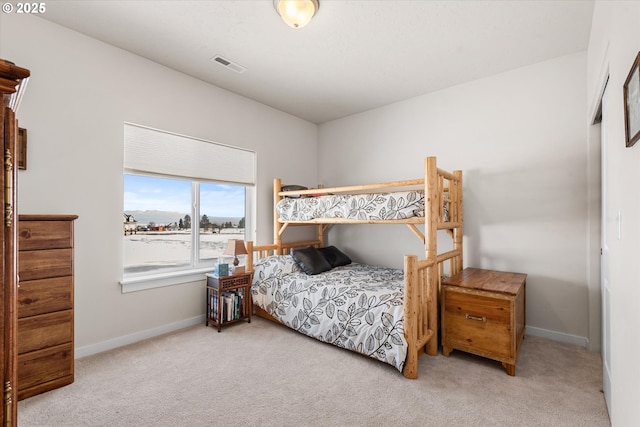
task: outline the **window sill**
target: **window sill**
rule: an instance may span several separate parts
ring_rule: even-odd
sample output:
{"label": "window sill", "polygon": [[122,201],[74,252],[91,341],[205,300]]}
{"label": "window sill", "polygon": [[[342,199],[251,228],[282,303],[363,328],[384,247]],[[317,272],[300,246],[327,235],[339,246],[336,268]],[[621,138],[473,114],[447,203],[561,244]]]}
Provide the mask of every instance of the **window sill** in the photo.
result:
{"label": "window sill", "polygon": [[205,274],[214,271],[210,266],[205,268],[192,269],[185,271],[175,272],[125,278],[120,282],[122,289],[122,293],[127,293],[150,289],[176,285],[201,281],[206,279]]}

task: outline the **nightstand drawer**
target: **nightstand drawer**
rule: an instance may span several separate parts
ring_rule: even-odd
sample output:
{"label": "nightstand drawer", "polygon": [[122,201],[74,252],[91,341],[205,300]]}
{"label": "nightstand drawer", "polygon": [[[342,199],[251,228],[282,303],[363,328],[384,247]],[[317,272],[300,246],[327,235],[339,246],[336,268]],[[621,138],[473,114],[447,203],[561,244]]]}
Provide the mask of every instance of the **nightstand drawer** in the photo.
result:
{"label": "nightstand drawer", "polygon": [[237,276],[224,276],[216,278],[212,277],[208,277],[208,286],[216,287],[220,286],[220,290],[226,290],[235,288],[239,286],[246,286],[251,284],[251,275],[241,274]]}
{"label": "nightstand drawer", "polygon": [[454,348],[459,345],[472,346],[477,351],[485,352],[495,357],[511,357],[511,328],[510,323],[512,310],[510,300],[501,298],[495,295],[491,296],[483,295],[477,292],[465,292],[445,285],[444,292],[446,324],[444,325],[447,342],[451,343]]}

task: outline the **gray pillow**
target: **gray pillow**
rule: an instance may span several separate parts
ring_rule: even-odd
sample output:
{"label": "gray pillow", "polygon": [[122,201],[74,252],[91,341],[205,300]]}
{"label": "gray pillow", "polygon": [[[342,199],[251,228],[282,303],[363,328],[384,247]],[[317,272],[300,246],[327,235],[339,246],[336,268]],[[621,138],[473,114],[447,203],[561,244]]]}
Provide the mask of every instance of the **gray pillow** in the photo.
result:
{"label": "gray pillow", "polygon": [[[307,190],[308,188],[309,187],[298,185],[285,185],[281,187],[281,191],[294,191]],[[302,196],[298,195],[293,195],[291,196],[287,196],[285,197],[292,198],[299,198]]]}
{"label": "gray pillow", "polygon": [[305,248],[293,250],[291,254],[293,258],[301,269],[308,275],[313,275],[331,270],[331,266],[329,263],[316,248],[309,246]]}
{"label": "gray pillow", "polygon": [[329,247],[318,248],[318,250],[331,266],[333,268],[350,264],[352,261],[348,256],[334,246],[327,246]]}

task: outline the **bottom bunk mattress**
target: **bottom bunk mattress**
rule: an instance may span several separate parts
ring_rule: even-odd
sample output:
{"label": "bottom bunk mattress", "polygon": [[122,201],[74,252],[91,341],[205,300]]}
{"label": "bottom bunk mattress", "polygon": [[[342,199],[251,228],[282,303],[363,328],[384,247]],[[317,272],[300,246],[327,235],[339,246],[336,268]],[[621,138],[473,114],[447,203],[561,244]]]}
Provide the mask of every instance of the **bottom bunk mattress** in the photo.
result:
{"label": "bottom bunk mattress", "polygon": [[325,342],[357,352],[392,365],[402,372],[406,358],[407,348],[403,325],[404,318],[403,303],[404,277],[403,270],[352,263],[345,266],[340,266],[316,275],[308,275],[299,268],[291,255],[278,255],[264,258],[255,263],[252,290],[253,303],[264,310],[281,323],[299,332]]}

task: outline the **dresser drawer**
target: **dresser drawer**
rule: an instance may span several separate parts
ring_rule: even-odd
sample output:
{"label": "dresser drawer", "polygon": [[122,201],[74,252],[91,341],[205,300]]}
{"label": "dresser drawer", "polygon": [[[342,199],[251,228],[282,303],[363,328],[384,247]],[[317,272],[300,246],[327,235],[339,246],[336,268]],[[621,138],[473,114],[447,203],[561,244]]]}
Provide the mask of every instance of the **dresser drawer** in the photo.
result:
{"label": "dresser drawer", "polygon": [[478,292],[460,290],[457,288],[445,287],[445,304],[444,308],[446,320],[444,324],[446,340],[452,347],[471,346],[475,351],[491,357],[507,358],[512,357],[511,350],[512,335],[511,326],[512,307],[511,300],[502,298],[498,295],[488,296]]}
{"label": "dresser drawer", "polygon": [[73,249],[70,248],[66,249],[39,250],[29,251],[22,251],[18,253],[18,261],[19,281],[24,281],[52,277],[69,276],[73,275]]}
{"label": "dresser drawer", "polygon": [[18,320],[18,353],[20,354],[73,341],[73,314],[71,310],[65,310],[65,311],[49,313],[25,318]]}
{"label": "dresser drawer", "polygon": [[73,223],[70,221],[27,221],[19,220],[18,225],[18,246],[20,251],[28,250],[41,249],[68,248],[73,247]]}
{"label": "dresser drawer", "polygon": [[39,386],[59,379],[64,378],[64,382],[69,383],[73,381],[73,351],[71,342],[57,346],[23,354],[18,356],[18,370],[19,400],[33,394],[28,391],[29,387]]}
{"label": "dresser drawer", "polygon": [[20,286],[18,290],[18,316],[19,318],[57,311],[73,308],[73,276],[65,276],[59,277],[35,280],[20,281]]}

